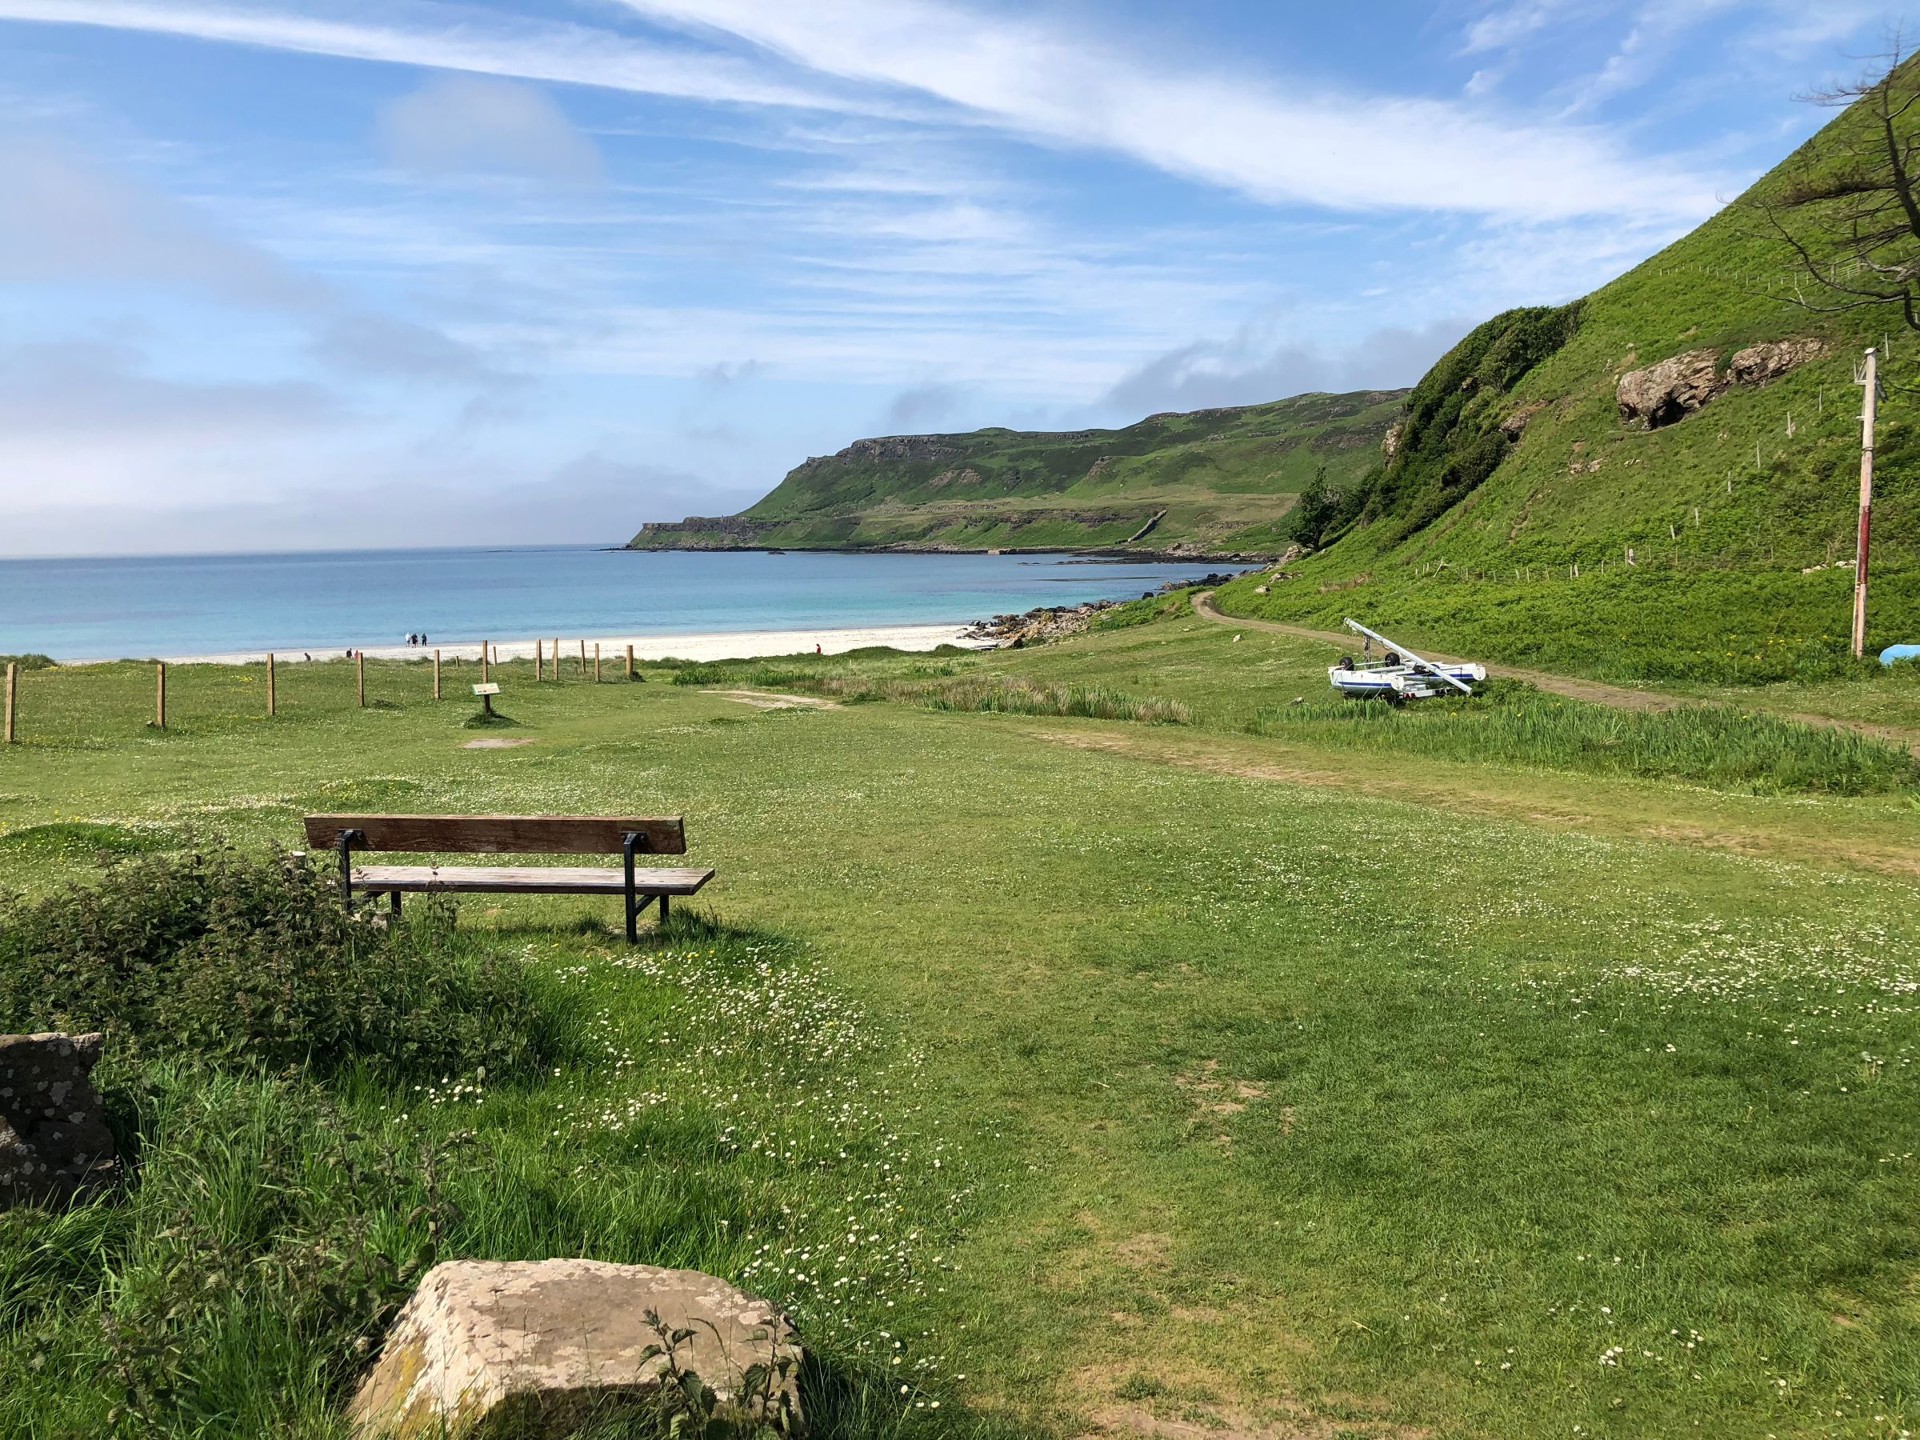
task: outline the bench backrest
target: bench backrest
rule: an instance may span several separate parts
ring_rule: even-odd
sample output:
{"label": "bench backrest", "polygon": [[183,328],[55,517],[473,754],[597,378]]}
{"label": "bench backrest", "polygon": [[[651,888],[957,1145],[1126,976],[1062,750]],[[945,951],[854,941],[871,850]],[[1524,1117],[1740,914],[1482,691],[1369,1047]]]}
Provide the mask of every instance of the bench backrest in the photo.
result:
{"label": "bench backrest", "polygon": [[686,854],[684,823],[681,817],[628,818],[618,817],[389,815],[315,815],[304,818],[308,845],[317,849],[334,849],[342,831],[361,831],[365,840],[356,840],[354,848],[371,851],[436,852],[466,854],[615,854],[623,852],[625,836],[632,832],[646,836],[642,854]]}

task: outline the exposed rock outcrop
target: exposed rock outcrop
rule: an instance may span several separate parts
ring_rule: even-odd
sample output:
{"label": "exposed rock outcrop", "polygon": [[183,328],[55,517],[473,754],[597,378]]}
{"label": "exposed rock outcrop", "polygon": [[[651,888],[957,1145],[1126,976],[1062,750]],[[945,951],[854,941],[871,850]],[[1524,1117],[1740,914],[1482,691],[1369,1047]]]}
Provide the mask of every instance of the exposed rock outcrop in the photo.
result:
{"label": "exposed rock outcrop", "polygon": [[1735,383],[1752,385],[1766,383],[1823,354],[1827,348],[1824,342],[1814,337],[1759,344],[1739,351],[1730,359],[1729,374]]}
{"label": "exposed rock outcrop", "polygon": [[115,1171],[115,1147],[91,1073],[102,1052],[103,1034],[0,1035],[0,1207],[65,1200],[81,1187],[109,1179]]}
{"label": "exposed rock outcrop", "polygon": [[1718,370],[1718,351],[1708,349],[1687,352],[1622,376],[1617,386],[1617,402],[1622,421],[1644,424],[1647,429],[1664,428],[1706,405],[1727,387]]}
{"label": "exposed rock outcrop", "polygon": [[918,435],[859,439],[831,458],[842,461],[891,462],[944,462],[959,458],[964,452],[952,442],[951,437]]}
{"label": "exposed rock outcrop", "polygon": [[1734,354],[1725,373],[1718,369],[1719,352],[1710,349],[1692,350],[1649,367],[1624,374],[1618,382],[1616,397],[1621,420],[1653,430],[1676,422],[1703,408],[1734,385],[1763,385],[1822,355],[1828,347],[1818,338],[1798,338],[1753,345]]}
{"label": "exposed rock outcrop", "polygon": [[393,1324],[379,1358],[351,1403],[354,1431],[365,1440],[460,1437],[484,1425],[526,1436],[563,1436],[600,1408],[657,1396],[670,1372],[666,1356],[647,1352],[664,1344],[650,1311],[670,1335],[691,1331],[674,1348],[676,1363],[716,1393],[720,1415],[747,1416],[793,1432],[802,1427],[798,1372],[804,1353],[790,1321],[767,1302],[698,1272],[568,1258],[537,1262],[454,1261],[433,1267]]}

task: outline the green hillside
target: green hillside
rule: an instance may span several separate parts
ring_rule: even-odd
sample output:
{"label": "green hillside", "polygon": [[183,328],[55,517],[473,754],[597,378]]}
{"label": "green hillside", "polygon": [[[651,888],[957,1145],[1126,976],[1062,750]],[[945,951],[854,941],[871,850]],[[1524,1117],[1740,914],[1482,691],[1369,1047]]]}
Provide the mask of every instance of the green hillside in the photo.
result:
{"label": "green hillside", "polygon": [[[1789,212],[1803,234],[1841,231],[1848,195],[1859,193],[1858,142],[1874,137],[1875,116],[1856,105],[1715,219],[1585,300],[1561,309],[1510,311],[1471,334],[1412,391],[1389,458],[1312,513],[1321,549],[1257,591],[1253,579],[1226,588],[1219,603],[1233,613],[1329,623],[1358,614],[1437,647],[1628,677],[1760,681],[1844,668],[1854,550],[1862,393],[1853,376],[1862,348],[1892,342],[1879,435],[1870,646],[1920,638],[1920,488],[1914,483],[1920,448],[1911,389],[1920,340],[1889,307],[1822,314],[1794,302],[1798,260],[1766,212],[1787,197],[1840,192],[1842,198]],[[1629,413],[1622,405],[1663,388],[1681,397]],[[1903,144],[1920,131],[1920,114],[1897,122]],[[1906,94],[1914,83],[1911,65],[1896,75]],[[1666,376],[1643,373],[1671,360]]]}
{"label": "green hillside", "polygon": [[991,549],[1107,548],[1203,555],[1280,554],[1288,544],[1286,516],[1300,494],[1321,476],[1332,486],[1354,486],[1379,458],[1382,440],[1399,413],[1405,391],[1375,391],[1341,395],[1313,394],[1257,406],[1157,415],[1125,429],[1038,433],[993,428],[966,434],[907,436],[862,440],[833,456],[808,459],[743,515],[647,525],[631,543],[636,548],[848,548]]}

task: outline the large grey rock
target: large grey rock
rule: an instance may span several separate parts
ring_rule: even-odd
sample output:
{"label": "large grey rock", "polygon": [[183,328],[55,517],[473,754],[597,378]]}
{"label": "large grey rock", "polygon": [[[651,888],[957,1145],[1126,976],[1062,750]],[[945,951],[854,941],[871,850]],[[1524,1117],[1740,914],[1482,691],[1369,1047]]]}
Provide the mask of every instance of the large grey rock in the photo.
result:
{"label": "large grey rock", "polygon": [[[600,1405],[657,1394],[667,1370],[666,1358],[645,1353],[661,1341],[647,1318],[652,1310],[670,1331],[692,1330],[675,1352],[680,1369],[693,1371],[718,1395],[723,1412],[748,1413],[795,1431],[801,1426],[798,1368],[804,1352],[789,1320],[768,1303],[700,1272],[557,1258],[540,1262],[449,1261],[431,1269],[390,1330],[377,1363],[363,1381],[350,1407],[356,1434],[365,1440],[466,1435],[484,1423],[519,1435],[562,1436]],[[747,1371],[765,1365],[774,1376],[765,1394],[745,1393]]]}
{"label": "large grey rock", "polygon": [[115,1149],[91,1075],[105,1042],[103,1034],[48,1034],[0,1035],[0,1207],[64,1201],[80,1187],[110,1178],[115,1170]]}
{"label": "large grey rock", "polygon": [[1827,346],[1818,338],[1800,338],[1754,345],[1733,354],[1728,372],[1735,382],[1748,385],[1761,384],[1782,376],[1824,353]]}
{"label": "large grey rock", "polygon": [[1620,377],[1616,397],[1621,420],[1654,429],[1677,422],[1703,407],[1735,385],[1752,386],[1767,383],[1822,355],[1827,348],[1823,341],[1809,337],[1756,344],[1734,353],[1724,374],[1718,371],[1718,351],[1694,350]]}
{"label": "large grey rock", "polygon": [[1629,423],[1642,423],[1649,429],[1662,428],[1705,406],[1725,389],[1728,382],[1718,374],[1718,352],[1707,348],[1674,356],[1653,366],[1624,374],[1618,383],[1616,397],[1621,419]]}

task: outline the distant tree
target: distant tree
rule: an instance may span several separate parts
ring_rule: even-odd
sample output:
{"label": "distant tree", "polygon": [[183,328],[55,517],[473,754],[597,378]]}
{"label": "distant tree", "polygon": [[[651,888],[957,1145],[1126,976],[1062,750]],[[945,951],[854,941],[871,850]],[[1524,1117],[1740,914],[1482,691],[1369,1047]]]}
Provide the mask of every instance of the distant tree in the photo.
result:
{"label": "distant tree", "polygon": [[1307,550],[1318,549],[1328,537],[1344,527],[1351,519],[1349,495],[1329,483],[1326,467],[1322,465],[1317,471],[1313,480],[1302,492],[1290,518],[1289,532],[1292,538]]}
{"label": "distant tree", "polygon": [[1906,326],[1920,332],[1920,60],[1901,58],[1905,46],[1897,35],[1891,42],[1886,72],[1806,97],[1817,103],[1858,109],[1854,116],[1796,154],[1783,184],[1750,202],[1791,251],[1798,281],[1792,302],[1819,314],[1881,309],[1897,310]]}

